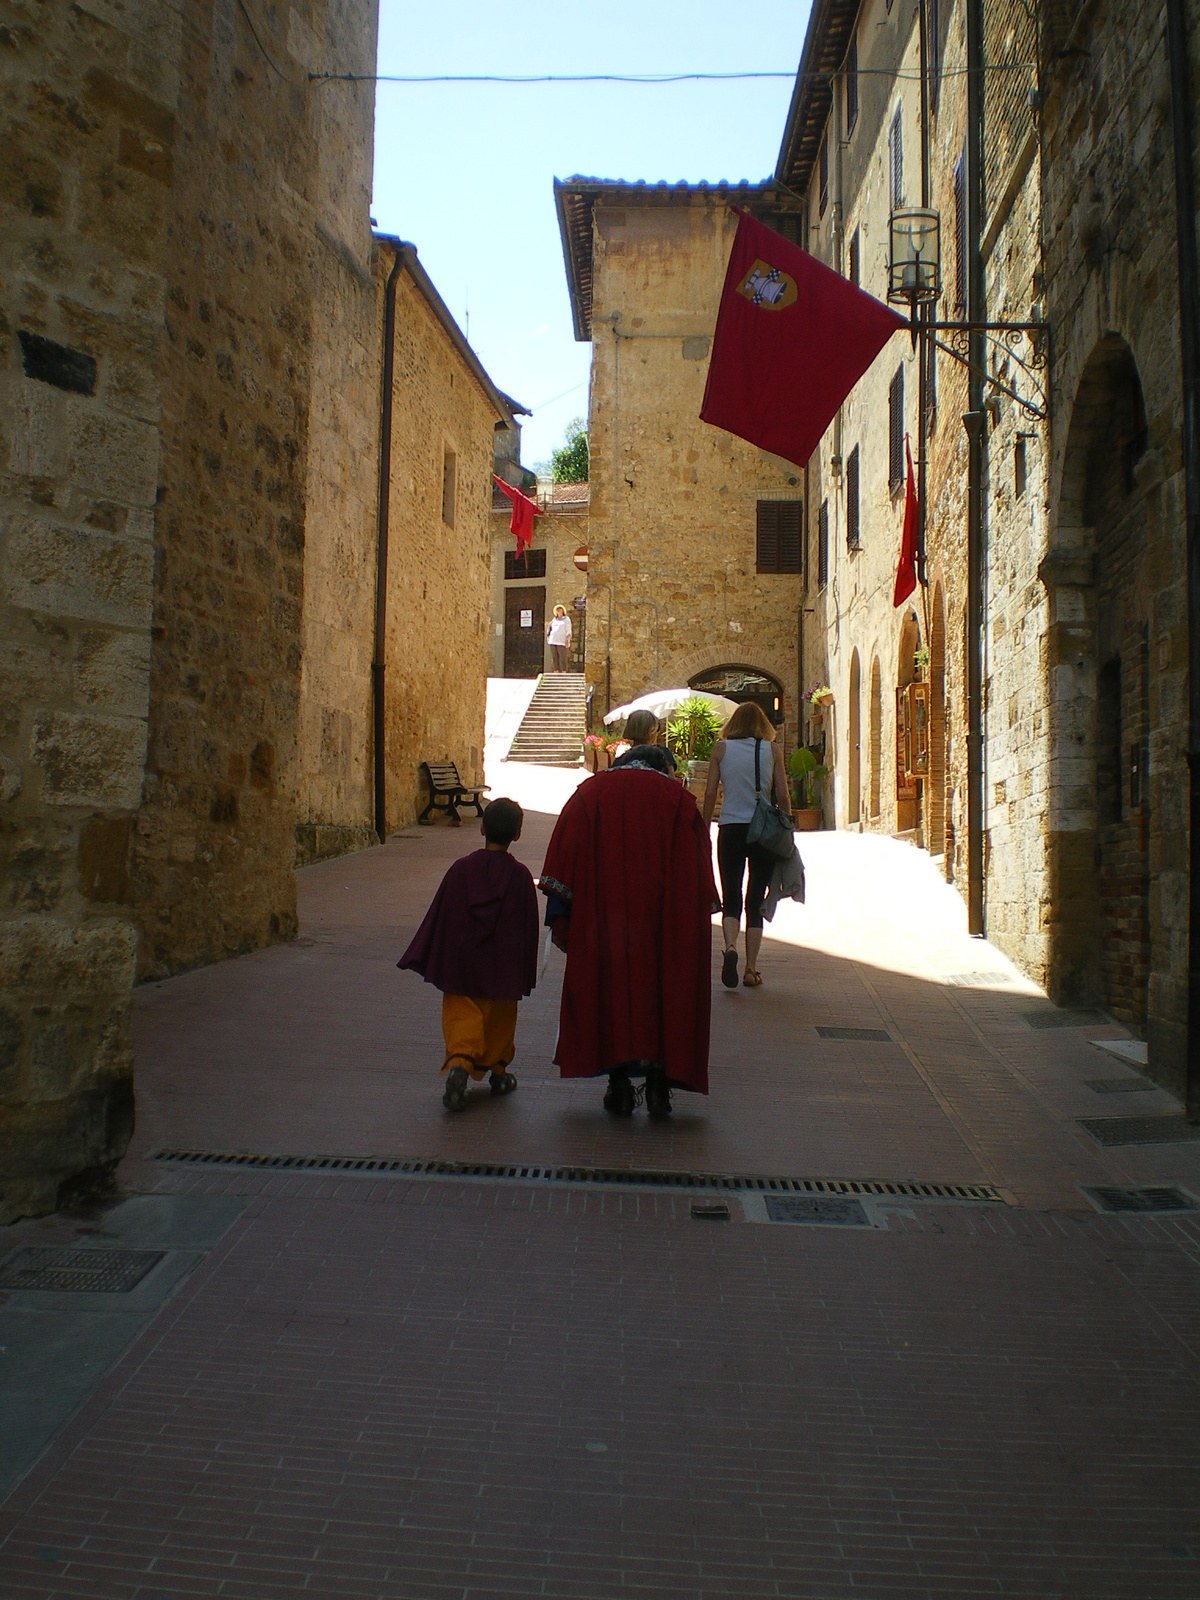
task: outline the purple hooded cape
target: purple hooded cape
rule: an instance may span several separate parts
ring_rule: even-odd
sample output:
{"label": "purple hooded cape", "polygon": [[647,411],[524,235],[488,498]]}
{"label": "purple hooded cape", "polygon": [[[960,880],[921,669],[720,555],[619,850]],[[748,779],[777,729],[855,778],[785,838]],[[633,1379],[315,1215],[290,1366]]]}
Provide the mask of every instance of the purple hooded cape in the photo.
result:
{"label": "purple hooded cape", "polygon": [[481,849],[457,860],[447,872],[418,931],[397,966],[416,971],[442,992],[486,999],[520,999],[529,994],[536,984],[539,931],[538,901],[532,878],[526,866],[506,852]]}

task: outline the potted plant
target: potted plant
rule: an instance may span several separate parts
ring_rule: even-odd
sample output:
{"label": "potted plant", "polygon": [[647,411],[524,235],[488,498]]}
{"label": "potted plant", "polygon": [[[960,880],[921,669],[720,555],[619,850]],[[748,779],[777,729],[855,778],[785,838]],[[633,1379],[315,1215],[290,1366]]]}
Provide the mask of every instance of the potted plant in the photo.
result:
{"label": "potted plant", "polygon": [[588,771],[593,772],[598,771],[598,758],[604,747],[604,739],[602,735],[590,733],[583,738],[583,752],[584,764]]}
{"label": "potted plant", "polygon": [[788,758],[787,765],[789,776],[792,781],[793,815],[798,831],[817,831],[821,822],[820,794],[822,781],[827,771],[810,749],[802,746],[793,751]]}
{"label": "potted plant", "polygon": [[710,701],[698,695],[682,701],[669,718],[666,733],[666,742],[692,789],[702,792],[707,779],[708,762],[720,732],[721,718]]}
{"label": "potted plant", "polygon": [[826,683],[822,682],[814,685],[807,691],[807,697],[814,709],[820,708],[833,704],[834,698],[832,691]]}

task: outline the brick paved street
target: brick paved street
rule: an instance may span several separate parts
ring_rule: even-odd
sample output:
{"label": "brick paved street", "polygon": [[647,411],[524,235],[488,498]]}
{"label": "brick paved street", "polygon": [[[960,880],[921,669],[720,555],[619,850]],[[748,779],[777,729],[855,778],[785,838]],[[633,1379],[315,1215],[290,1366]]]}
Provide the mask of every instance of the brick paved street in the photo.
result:
{"label": "brick paved street", "polygon": [[[223,1231],[0,1509],[0,1597],[334,1597],[862,1596],[1189,1597],[1200,1591],[1200,1213],[1099,1216],[1083,1191],[1093,1185],[1175,1185],[1200,1196],[1200,1142],[1101,1146],[1078,1122],[1178,1111],[1097,1041],[1124,1038],[1112,1025],[1040,1026],[1065,1020],[990,947],[966,938],[957,901],[918,852],[879,838],[824,834],[805,842],[810,903],[783,909],[762,954],[763,990],[713,993],[712,1096],[680,1097],[670,1125],[606,1120],[597,1083],[562,1085],[551,1068],[560,963],[556,952],[518,1027],[518,1094],[496,1103],[484,1091],[454,1120],[439,1105],[438,995],[393,965],[447,864],[478,836],[439,827],[301,873],[302,940],[141,990],[138,995],[139,1132],[121,1175],[125,1190],[225,1205]],[[770,1223],[761,1196],[732,1194],[729,1223],[694,1220],[690,1195],[484,1180],[309,1176],[153,1160],[160,1148],[580,1164],[603,1168],[994,1185],[1004,1199],[976,1204],[873,1200],[852,1227]],[[553,821],[532,815],[518,851],[536,872]],[[11,1230],[14,1244],[69,1236],[64,1218]],[[887,1041],[823,1039],[816,1027],[882,1029]],[[0,1315],[28,1307],[33,1291],[8,1296]],[[1134,1092],[1097,1093],[1095,1083],[1134,1082]]]}

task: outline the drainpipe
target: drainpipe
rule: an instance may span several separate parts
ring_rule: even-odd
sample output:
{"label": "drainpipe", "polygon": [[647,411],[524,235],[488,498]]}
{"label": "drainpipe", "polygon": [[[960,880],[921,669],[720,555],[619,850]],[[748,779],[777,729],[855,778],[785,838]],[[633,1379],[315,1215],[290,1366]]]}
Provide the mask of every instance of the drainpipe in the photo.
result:
{"label": "drainpipe", "polygon": [[1197,253],[1188,52],[1183,0],[1166,0],[1167,40],[1173,131],[1183,404],[1182,449],[1185,480],[1185,517],[1187,562],[1189,762],[1189,941],[1185,1094],[1188,1120],[1200,1121],[1200,435],[1200,419],[1197,414],[1200,385],[1200,276]]}
{"label": "drainpipe", "polygon": [[[983,332],[973,331],[969,336],[969,406],[963,420],[969,440],[968,465],[967,544],[968,573],[966,663],[968,718],[967,832],[968,838],[968,927],[970,935],[983,936],[985,929],[984,913],[982,652],[983,608],[983,458],[986,418],[983,406],[983,383],[986,352]],[[982,205],[983,29],[982,0],[966,0],[967,102],[966,229],[968,252],[967,275],[967,322],[977,325],[986,320],[985,292],[981,245]]]}
{"label": "drainpipe", "polygon": [[[924,598],[927,585],[926,535],[927,433],[926,423],[928,407],[928,333],[918,325],[918,455],[917,478],[918,522],[918,577]],[[928,0],[920,0],[918,8],[920,107],[921,206],[926,209],[930,203],[929,96],[927,52]],[[924,645],[929,647],[928,602],[923,607],[926,621]],[[919,309],[920,324],[928,320],[928,308],[924,304]]]}
{"label": "drainpipe", "polygon": [[394,351],[395,303],[397,280],[404,259],[398,245],[386,284],[383,335],[383,367],[377,524],[377,563],[373,662],[372,667],[374,772],[374,816],[376,833],[382,845],[386,838],[385,691],[386,628]]}

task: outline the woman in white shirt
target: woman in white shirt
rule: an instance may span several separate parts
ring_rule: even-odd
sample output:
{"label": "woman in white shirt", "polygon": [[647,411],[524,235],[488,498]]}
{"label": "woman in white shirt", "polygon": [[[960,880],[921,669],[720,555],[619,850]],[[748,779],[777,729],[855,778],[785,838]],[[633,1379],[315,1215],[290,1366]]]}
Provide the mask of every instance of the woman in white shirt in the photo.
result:
{"label": "woman in white shirt", "polygon": [[747,845],[747,835],[759,793],[769,799],[773,788],[777,804],[790,811],[790,798],[781,745],[775,741],[775,730],[758,704],[746,701],[732,714],[711,754],[703,810],[704,824],[710,825],[720,783],[722,797],[717,849],[722,891],[722,925],[725,947],[721,980],[726,987],[735,988],[738,982],[736,945],[743,907],[743,881],[749,865],[749,883],[745,898],[746,917],[744,987],[761,986],[757,960],[762,938],[763,904],[775,859],[759,845]]}
{"label": "woman in white shirt", "polygon": [[563,605],[559,604],[554,607],[553,615],[547,630],[547,637],[552,659],[552,670],[559,672],[568,672],[568,656],[572,635],[571,621]]}

